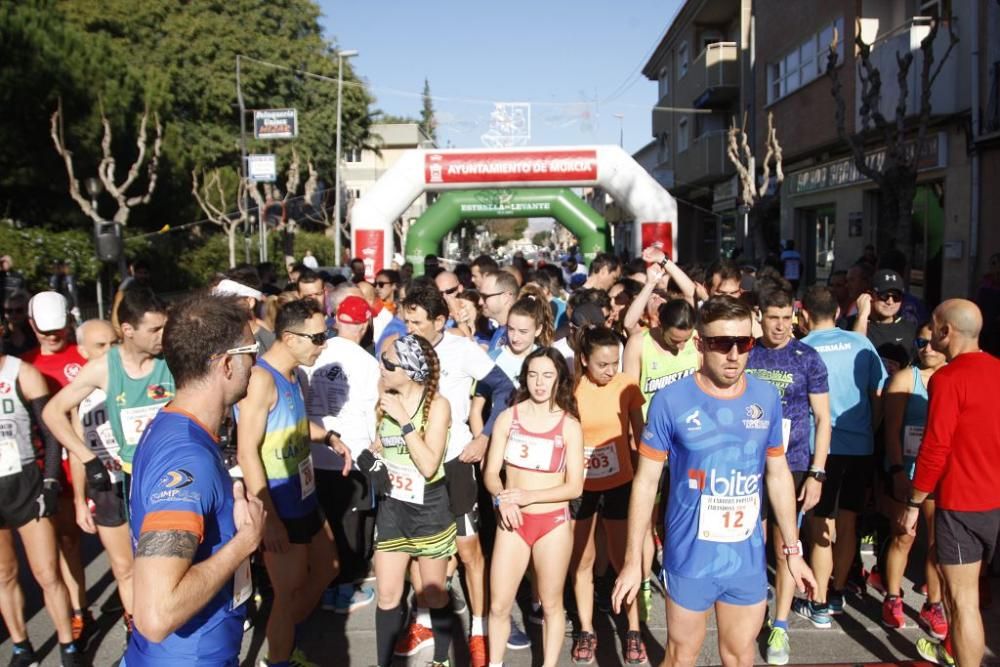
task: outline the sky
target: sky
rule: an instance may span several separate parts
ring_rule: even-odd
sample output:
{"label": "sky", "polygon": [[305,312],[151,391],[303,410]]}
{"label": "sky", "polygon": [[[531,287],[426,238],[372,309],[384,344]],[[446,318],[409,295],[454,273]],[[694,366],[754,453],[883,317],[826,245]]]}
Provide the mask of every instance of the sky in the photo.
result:
{"label": "sky", "polygon": [[[441,147],[483,147],[499,132],[490,119],[496,103],[530,103],[530,145],[618,144],[622,131],[624,148],[631,154],[651,141],[651,110],[657,99],[657,86],[640,72],[677,10],[681,0],[511,0],[493,3],[477,0],[320,0],[326,36],[341,49],[358,49],[359,55],[351,60],[356,73],[367,82],[380,110],[395,115],[419,117],[424,78],[428,78],[439,125],[438,142]],[[525,124],[517,123],[517,133],[526,135]],[[511,109],[515,117],[523,108]]]}

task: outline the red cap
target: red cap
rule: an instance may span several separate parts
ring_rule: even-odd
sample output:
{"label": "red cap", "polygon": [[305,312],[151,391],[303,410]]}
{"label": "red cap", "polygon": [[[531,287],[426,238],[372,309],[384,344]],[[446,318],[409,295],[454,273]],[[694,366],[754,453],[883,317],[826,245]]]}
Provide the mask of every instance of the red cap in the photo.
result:
{"label": "red cap", "polygon": [[338,307],[336,315],[338,321],[346,323],[357,324],[364,324],[372,318],[372,312],[367,302],[361,297],[352,295],[345,298]]}

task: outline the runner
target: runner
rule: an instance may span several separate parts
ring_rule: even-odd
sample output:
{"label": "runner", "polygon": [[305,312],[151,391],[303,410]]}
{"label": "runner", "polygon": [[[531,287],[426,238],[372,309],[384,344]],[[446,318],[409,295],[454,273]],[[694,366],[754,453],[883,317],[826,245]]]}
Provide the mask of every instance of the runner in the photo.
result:
{"label": "runner", "polygon": [[[98,535],[107,553],[110,566],[118,585],[118,591],[124,611],[123,620],[128,632],[132,631],[133,571],[133,552],[127,522],[128,516],[124,498],[123,478],[119,448],[107,419],[106,396],[102,390],[96,389],[80,403],[78,416],[74,417],[74,427],[77,433],[97,456],[108,471],[112,487],[107,491],[95,491],[82,484],[74,484],[73,491],[76,522],[84,532]],[[115,342],[114,330],[108,321],[95,319],[85,322],[78,331],[80,353],[88,360],[101,359]],[[85,467],[78,457],[71,456],[72,478],[79,480],[87,479]],[[88,495],[94,504],[95,511],[91,512],[88,502]]]}
{"label": "runner", "polygon": [[914,356],[913,342],[916,336],[916,326],[911,322],[903,318],[900,313],[903,302],[904,288],[902,277],[893,270],[879,270],[874,278],[872,290],[859,296],[857,300],[858,313],[854,320],[852,329],[867,336],[879,353],[890,374],[895,373]]}
{"label": "runner", "polygon": [[163,336],[167,362],[177,380],[176,397],[151,422],[134,457],[131,500],[131,536],[135,543],[135,628],[121,665],[131,667],[175,667],[179,665],[237,666],[247,602],[252,592],[249,559],[261,541],[266,516],[261,501],[245,492],[243,482],[233,482],[223,462],[215,431],[232,404],[245,395],[257,347],[248,324],[244,305],[236,298],[201,295],[190,297],[173,308]]}
{"label": "runner", "polygon": [[495,271],[487,274],[482,280],[480,290],[481,301],[485,315],[497,323],[497,327],[491,338],[488,351],[492,352],[499,349],[507,343],[507,322],[511,308],[518,298],[520,287],[514,276],[505,271]]}
{"label": "runner", "polygon": [[[24,596],[18,580],[18,557],[15,551],[13,531],[18,531],[33,576],[42,590],[46,610],[56,630],[63,667],[82,664],[73,636],[70,599],[66,586],[60,576],[56,529],[51,518],[58,508],[60,464],[60,447],[42,421],[41,415],[49,395],[45,379],[37,369],[16,357],[5,355],[0,348],[0,492],[0,610],[13,646],[11,666],[23,667],[39,664],[27,633],[24,616]],[[36,452],[32,442],[32,420],[40,427],[45,446],[43,471],[36,464]]]}
{"label": "runner", "polygon": [[[761,314],[762,335],[750,352],[745,372],[773,385],[778,390],[782,407],[782,438],[785,456],[792,474],[799,514],[808,513],[819,500],[825,478],[825,468],[830,446],[831,426],[827,369],[816,350],[792,337],[792,293],[778,287],[765,288],[758,293],[758,304]],[[789,659],[788,620],[794,596],[794,582],[783,562],[785,544],[775,515],[763,497],[767,511],[762,517],[771,521],[772,543],[776,558],[774,619],[767,646],[767,660],[770,665],[785,665]]]}
{"label": "runner", "polygon": [[77,433],[69,414],[98,388],[114,399],[106,402],[107,418],[116,442],[120,445],[123,496],[127,503],[130,486],[131,461],[145,427],[174,394],[173,378],[162,357],[162,338],[166,317],[165,305],[147,288],[138,285],[123,291],[118,316],[122,333],[122,344],[111,347],[106,356],[88,362],[73,382],[57,393],[46,407],[44,417],[46,424],[62,445],[79,458],[86,468],[88,486],[91,492],[110,491],[110,481],[104,465]]}
{"label": "runner", "polygon": [[553,335],[553,327],[551,310],[547,302],[534,295],[528,295],[520,298],[509,308],[504,327],[506,331],[504,343],[488,354],[512,382],[517,384],[521,375],[522,366],[527,356],[533,352],[540,346],[547,346],[551,344]]}
{"label": "runner", "polygon": [[[33,332],[38,341],[38,346],[24,354],[22,359],[39,370],[45,378],[49,395],[54,395],[77,376],[86,361],[72,342],[67,299],[56,291],[47,291],[36,294],[28,303],[28,319]],[[68,455],[64,450],[62,454],[62,469],[58,510],[53,516],[59,541],[61,575],[69,591],[73,612],[74,639],[85,649],[94,628],[94,619],[89,609],[84,569],[80,552],[81,530],[75,521],[73,476]]]}
{"label": "runner", "polygon": [[599,289],[607,293],[620,277],[622,270],[621,262],[618,257],[610,253],[600,252],[595,255],[589,266],[589,273],[583,285],[584,290],[588,288]]}
{"label": "runner", "polygon": [[387,345],[381,357],[381,383],[375,449],[380,452],[389,470],[391,494],[381,502],[377,516],[377,536],[375,566],[378,594],[376,637],[379,667],[389,667],[404,624],[404,612],[401,604],[407,568],[413,558],[421,574],[423,602],[428,605],[434,645],[433,665],[448,666],[451,640],[451,621],[446,584],[448,561],[456,552],[456,526],[449,502],[444,456],[448,446],[450,415],[449,402],[438,390],[441,373],[439,359],[428,341],[417,335],[407,335]]}
{"label": "runner", "polygon": [[658,326],[630,337],[625,345],[623,370],[626,374],[639,380],[639,386],[644,397],[643,414],[645,419],[651,399],[658,391],[682,378],[695,372],[699,364],[699,355],[696,342],[692,340],[696,315],[694,309],[687,301],[676,299],[662,303],[658,310]]}
{"label": "runner", "polygon": [[984,653],[984,634],[978,584],[980,569],[991,561],[1000,533],[1000,487],[996,482],[1000,475],[1000,412],[997,408],[997,398],[1000,394],[1000,361],[979,349],[978,341],[983,322],[979,309],[970,301],[950,298],[937,307],[932,316],[933,330],[931,344],[948,359],[948,365],[937,372],[929,385],[930,400],[927,426],[917,458],[916,469],[906,511],[898,516],[899,525],[914,536],[919,508],[931,493],[935,494],[935,531],[937,556],[944,580],[944,597],[951,625],[943,646],[922,638],[916,642],[920,656],[943,665],[953,660],[963,667],[981,665]]}
{"label": "runner", "polygon": [[[375,358],[360,346],[372,319],[371,309],[362,297],[339,292],[345,296],[336,306],[337,336],[328,340],[312,366],[299,366],[297,373],[304,392],[307,417],[338,438],[350,449],[353,460],[371,447],[375,437],[375,425],[372,419],[378,400],[379,365]],[[363,580],[368,574],[373,552],[375,517],[371,491],[364,475],[353,468],[343,477],[344,460],[322,442],[312,442],[311,450],[320,505],[333,531],[340,561],[340,571],[333,587],[323,596],[322,608],[344,615],[371,603],[375,596],[374,589],[358,587],[355,582]]]}
{"label": "runner", "polygon": [[705,636],[708,611],[714,608],[719,632],[718,647],[723,665],[753,665],[756,637],[760,630],[767,603],[766,561],[760,511],[763,480],[787,547],[786,564],[799,589],[815,589],[815,580],[801,556],[801,546],[797,538],[793,481],[781,448],[781,404],[775,388],[743,372],[752,346],[750,312],[743,303],[722,295],[708,299],[699,313],[698,332],[703,361],[698,372],[669,386],[654,397],[642,443],[630,504],[627,555],[612,596],[615,610],[633,602],[642,582],[642,549],[663,463],[669,457],[670,481],[664,570],[669,596],[667,603],[668,646],[663,665],[695,665]]}
{"label": "runner", "polygon": [[[513,385],[503,372],[475,342],[444,331],[448,309],[443,297],[435,287],[420,285],[409,291],[402,303],[402,314],[409,332],[419,335],[432,343],[441,365],[440,392],[451,404],[451,422],[445,466],[450,506],[456,522],[458,554],[463,564],[471,619],[470,636],[470,655],[484,663],[486,659],[486,563],[478,533],[480,524],[478,502],[479,482],[476,478],[476,469],[483,458],[498,410],[492,410],[480,433],[474,434],[469,427],[472,383],[476,381],[495,406],[506,405]],[[431,642],[426,602],[423,598],[419,572],[413,569],[410,576],[419,601],[409,629],[396,646],[396,655],[412,655]]]}
{"label": "runner", "polygon": [[[887,385],[885,396],[885,437],[887,470],[885,496],[891,504],[891,516],[897,516],[909,498],[916,460],[927,421],[929,380],[946,364],[945,356],[930,345],[933,327],[928,323],[920,329],[914,345],[918,351],[917,364],[895,373]],[[922,503],[921,509],[927,528],[927,553],[924,570],[927,589],[927,599],[919,613],[919,620],[934,638],[943,640],[947,634],[948,626],[942,603],[942,588],[937,565],[934,526],[935,502],[932,495]],[[897,529],[890,540],[885,560],[885,576],[886,594],[882,608],[882,623],[888,627],[901,628],[906,626],[900,587],[915,537]]]}
{"label": "runner", "polygon": [[818,351],[827,369],[832,429],[829,454],[825,467],[826,477],[819,500],[807,520],[813,545],[810,559],[818,584],[815,595],[811,600],[797,599],[793,602],[793,611],[811,621],[816,628],[831,628],[831,615],[843,614],[844,589],[859,546],[856,538],[858,516],[863,511],[870,485],[873,469],[874,433],[881,421],[881,400],[882,386],[887,378],[885,370],[872,343],[861,334],[836,328],[837,303],[829,287],[816,285],[806,290],[802,300],[801,325],[808,334],[801,341]]}
{"label": "runner", "polygon": [[[643,396],[634,379],[620,372],[620,340],[609,328],[589,326],[581,330],[577,342],[575,397],[580,410],[584,447],[585,480],[583,493],[570,502],[574,543],[571,570],[574,575],[574,591],[580,630],[574,639],[572,657],[575,664],[592,664],[598,644],[593,625],[596,514],[602,519],[609,561],[619,573],[623,565],[628,502],[633,474],[633,459],[643,427]],[[640,632],[638,605],[630,602],[627,606],[628,629],[625,635],[623,652],[625,664],[643,664],[648,660]]]}
{"label": "runner", "polygon": [[551,348],[540,348],[529,354],[523,366],[514,406],[504,411],[497,419],[484,473],[485,486],[493,496],[501,520],[494,547],[490,580],[490,665],[502,665],[510,628],[510,618],[517,590],[530,561],[534,562],[535,578],[545,617],[543,632],[544,666],[557,666],[565,632],[563,592],[573,545],[568,505],[583,492],[583,439],[570,375],[561,354]]}
{"label": "runner", "polygon": [[296,292],[299,299],[303,299],[308,298],[314,300],[322,311],[325,312],[325,290],[323,281],[320,275],[316,272],[310,269],[304,268],[300,273],[295,285]]}
{"label": "runner", "polygon": [[269,351],[260,357],[252,373],[246,397],[237,404],[238,459],[249,493],[261,499],[267,514],[263,542],[265,566],[274,590],[274,598],[267,626],[268,656],[260,665],[312,665],[296,645],[295,626],[305,620],[315,608],[327,586],[337,574],[337,553],[332,532],[319,506],[309,440],[323,442],[345,458],[343,476],[349,474],[352,460],[350,450],[333,434],[307,419],[303,396],[294,372],[298,365],[314,365],[326,340],[326,326],[322,311],[313,298],[302,298],[283,305],[278,311],[275,327],[276,340]]}

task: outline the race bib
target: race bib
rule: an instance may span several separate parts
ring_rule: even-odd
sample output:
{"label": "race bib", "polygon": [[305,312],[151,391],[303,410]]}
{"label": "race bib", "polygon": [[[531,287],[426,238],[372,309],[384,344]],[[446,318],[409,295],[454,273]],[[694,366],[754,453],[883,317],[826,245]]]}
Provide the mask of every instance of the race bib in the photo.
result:
{"label": "race bib", "polygon": [[598,479],[610,477],[620,472],[620,467],[615,442],[600,447],[585,447],[584,456],[585,478],[592,479]]}
{"label": "race bib", "polygon": [[243,560],[236,570],[233,577],[233,592],[231,609],[235,609],[242,605],[251,597],[253,590],[250,562],[249,558]]}
{"label": "race bib", "polygon": [[311,454],[298,464],[298,470],[301,489],[301,499],[305,499],[312,495],[315,491],[315,477]]}
{"label": "race bib", "polygon": [[700,505],[698,539],[714,542],[742,542],[750,537],[759,519],[760,507],[760,494],[743,496],[723,496],[701,495]]}
{"label": "race bib", "polygon": [[791,420],[783,418],[782,421],[782,438],[783,448],[786,453],[788,449],[789,445],[791,425]]}
{"label": "race bib", "polygon": [[398,500],[419,505],[423,504],[426,480],[416,469],[386,460],[385,462],[388,469],[391,486],[390,496]]}
{"label": "race bib", "polygon": [[0,440],[0,477],[4,477],[19,473],[22,469],[17,443],[15,440],[9,439]]}
{"label": "race bib", "polygon": [[519,434],[509,439],[505,453],[506,461],[518,467],[527,469],[549,471],[555,447],[554,439],[538,438]]}
{"label": "race bib", "polygon": [[924,433],[924,426],[911,426],[909,425],[904,427],[903,448],[903,457],[916,458],[918,455]]}
{"label": "race bib", "polygon": [[126,446],[132,446],[137,445],[147,425],[158,413],[164,404],[158,404],[138,407],[128,408],[122,410],[120,418]]}

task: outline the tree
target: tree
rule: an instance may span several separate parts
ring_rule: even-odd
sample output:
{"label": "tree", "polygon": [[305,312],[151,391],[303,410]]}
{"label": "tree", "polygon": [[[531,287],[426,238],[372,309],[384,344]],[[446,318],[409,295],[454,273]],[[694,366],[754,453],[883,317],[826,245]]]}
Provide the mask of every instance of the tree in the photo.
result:
{"label": "tree", "polygon": [[[117,209],[110,221],[125,226],[132,209],[139,205],[148,204],[155,189],[162,143],[163,130],[158,116],[154,114],[156,136],[153,142],[151,156],[146,166],[147,182],[145,190],[132,196],[127,193],[135,183],[145,160],[148,147],[147,138],[147,124],[149,113],[146,109],[141,119],[136,143],[138,154],[122,182],[118,182],[116,174],[116,160],[111,148],[112,138],[111,124],[106,117],[102,117],[104,132],[101,143],[102,157],[97,168],[98,177],[104,189],[117,202]],[[89,200],[81,195],[79,180],[75,177],[72,153],[66,146],[59,132],[60,111],[56,110],[50,118],[50,133],[56,151],[63,159],[69,182],[69,194],[85,214],[98,224],[106,222]]]}
{"label": "tree", "polygon": [[[765,209],[777,199],[778,189],[784,178],[782,166],[782,151],[773,122],[773,113],[768,111],[768,125],[766,143],[767,151],[761,166],[763,170],[759,184],[756,180],[756,161],[748,142],[746,130],[747,116],[745,112],[742,126],[737,128],[734,121],[728,131],[727,155],[731,163],[735,166],[740,185],[741,201],[752,221],[747,236],[744,240],[744,255],[749,259],[767,247],[762,218],[765,216]],[[775,167],[775,187],[771,187],[771,164],[773,160]]]}
{"label": "tree", "polygon": [[532,237],[532,243],[537,246],[542,247],[546,246],[551,239],[552,235],[551,231],[541,231],[536,233]]}
{"label": "tree", "polygon": [[[898,94],[892,119],[887,118],[880,109],[881,99],[882,73],[871,61],[872,44],[864,42],[859,23],[855,31],[854,43],[859,54],[858,75],[861,86],[860,127],[851,135],[846,130],[847,103],[844,97],[838,65],[838,34],[834,32],[827,59],[827,74],[831,82],[838,136],[849,145],[856,169],[878,186],[881,194],[877,243],[880,253],[893,246],[907,257],[912,257],[914,249],[912,234],[913,212],[920,149],[926,136],[931,116],[931,91],[943,65],[958,41],[951,16],[951,3],[945,1],[941,17],[932,19],[928,33],[920,42],[921,62],[919,109],[916,120],[908,119],[908,75],[914,59],[913,52],[896,53]],[[885,157],[880,166],[869,162],[865,153],[865,140],[873,130],[885,145]],[[946,51],[935,67],[934,43],[941,21],[947,24],[950,39]]]}
{"label": "tree", "polygon": [[422,96],[422,104],[420,124],[420,130],[436,144],[437,142],[437,123],[428,79],[425,76],[424,86]]}

